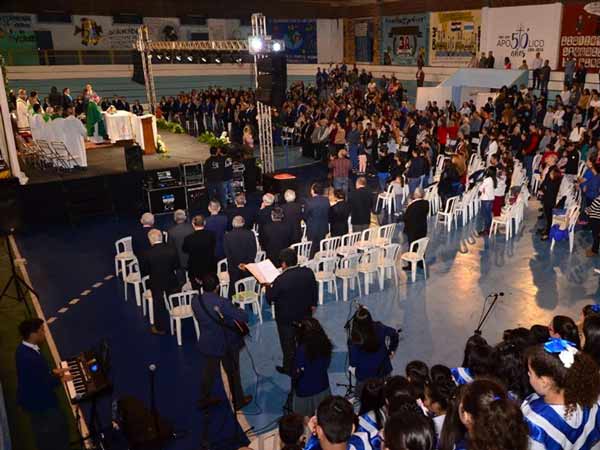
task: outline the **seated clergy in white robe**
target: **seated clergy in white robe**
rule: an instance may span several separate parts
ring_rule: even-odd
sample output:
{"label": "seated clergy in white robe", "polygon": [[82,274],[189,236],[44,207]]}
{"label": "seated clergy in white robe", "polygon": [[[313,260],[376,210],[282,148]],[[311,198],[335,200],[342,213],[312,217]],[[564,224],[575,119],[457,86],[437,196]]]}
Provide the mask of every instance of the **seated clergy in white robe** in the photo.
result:
{"label": "seated clergy in white robe", "polygon": [[85,139],[87,135],[86,129],[82,122],[78,118],[73,115],[71,115],[64,119],[65,144],[71,154],[75,159],[80,167],[88,167],[85,143]]}

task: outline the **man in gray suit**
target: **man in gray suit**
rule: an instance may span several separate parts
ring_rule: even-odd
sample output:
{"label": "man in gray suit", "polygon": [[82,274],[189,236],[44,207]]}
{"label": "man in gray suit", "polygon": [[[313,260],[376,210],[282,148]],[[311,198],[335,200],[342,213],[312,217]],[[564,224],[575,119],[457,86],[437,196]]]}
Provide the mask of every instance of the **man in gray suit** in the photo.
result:
{"label": "man in gray suit", "polygon": [[185,274],[187,269],[188,259],[188,255],[182,250],[183,242],[186,237],[194,232],[194,230],[191,224],[187,223],[187,216],[184,210],[179,209],[174,212],[174,219],[175,225],[168,230],[168,243],[175,247],[179,261],[179,267],[177,270],[177,277],[180,284],[185,283]]}

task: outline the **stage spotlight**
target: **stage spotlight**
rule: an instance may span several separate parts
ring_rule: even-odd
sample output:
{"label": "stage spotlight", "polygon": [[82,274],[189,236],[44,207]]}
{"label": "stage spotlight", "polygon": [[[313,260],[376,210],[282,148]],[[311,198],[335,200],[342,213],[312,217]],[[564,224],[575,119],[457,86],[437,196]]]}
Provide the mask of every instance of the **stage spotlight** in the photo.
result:
{"label": "stage spotlight", "polygon": [[259,36],[251,36],[247,39],[249,39],[249,50],[250,54],[255,54],[259,53],[263,50],[264,44],[263,38]]}
{"label": "stage spotlight", "polygon": [[157,54],[157,58],[159,61],[162,60],[162,55],[161,54]]}
{"label": "stage spotlight", "polygon": [[203,56],[201,58],[202,63],[207,63],[207,58]]}
{"label": "stage spotlight", "polygon": [[176,59],[179,63],[181,60],[181,56],[180,55],[176,55]]}
{"label": "stage spotlight", "polygon": [[220,55],[216,57],[215,56],[215,61],[217,64],[221,64],[222,60],[221,62],[221,57]]}
{"label": "stage spotlight", "polygon": [[283,46],[282,45],[279,41],[274,41],[272,46],[272,50],[275,52],[279,52],[281,51]]}
{"label": "stage spotlight", "polygon": [[193,60],[193,58],[190,54],[188,57],[187,55],[187,60],[190,62],[194,61]]}
{"label": "stage spotlight", "polygon": [[171,61],[169,60],[171,59],[169,55],[166,55],[165,58],[167,61]]}

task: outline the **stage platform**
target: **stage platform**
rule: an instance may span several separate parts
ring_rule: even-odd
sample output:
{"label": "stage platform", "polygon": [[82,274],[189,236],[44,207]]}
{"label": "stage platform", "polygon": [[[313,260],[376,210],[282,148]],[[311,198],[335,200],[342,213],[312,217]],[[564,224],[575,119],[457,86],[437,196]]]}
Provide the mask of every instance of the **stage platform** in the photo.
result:
{"label": "stage platform", "polygon": [[[27,169],[26,173],[29,178],[29,184],[46,183],[50,182],[74,180],[99,176],[114,175],[128,173],[125,164],[124,147],[123,143],[112,144],[108,143],[97,146],[89,145],[87,151],[88,167],[83,170],[77,170],[67,173]],[[160,135],[168,150],[167,154],[144,155],[143,159],[145,171],[174,168],[184,163],[203,161],[209,157],[209,145],[198,142],[195,137],[184,134],[175,134],[161,129]],[[286,156],[286,149],[279,147],[274,148],[276,170],[280,170],[289,167],[297,167],[315,163],[313,159],[301,156],[300,147],[292,146],[287,151],[287,160]],[[258,148],[255,155],[259,156]]]}
{"label": "stage platform", "polygon": [[[88,168],[67,173],[58,173],[53,171],[25,170],[30,182],[21,189],[25,223],[29,225],[52,222],[68,222],[76,225],[83,217],[96,216],[136,216],[147,210],[143,188],[143,182],[146,172],[162,169],[176,169],[183,163],[206,161],[209,155],[209,145],[198,142],[194,137],[183,134],[174,134],[163,130],[161,136],[168,149],[166,154],[147,155],[143,157],[145,172],[128,172],[125,165],[124,142],[113,145],[104,145],[87,150]],[[302,157],[300,147],[274,147],[276,169],[297,168],[316,164],[315,159]],[[258,149],[254,152],[258,158]]]}

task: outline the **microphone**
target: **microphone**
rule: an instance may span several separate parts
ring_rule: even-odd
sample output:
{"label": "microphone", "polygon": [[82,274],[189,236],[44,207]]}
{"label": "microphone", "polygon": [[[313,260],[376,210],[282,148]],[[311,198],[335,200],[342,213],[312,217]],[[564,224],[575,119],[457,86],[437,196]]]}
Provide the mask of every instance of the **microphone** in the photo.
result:
{"label": "microphone", "polygon": [[218,316],[223,322],[225,319],[218,305],[215,305],[213,308],[213,309]]}

